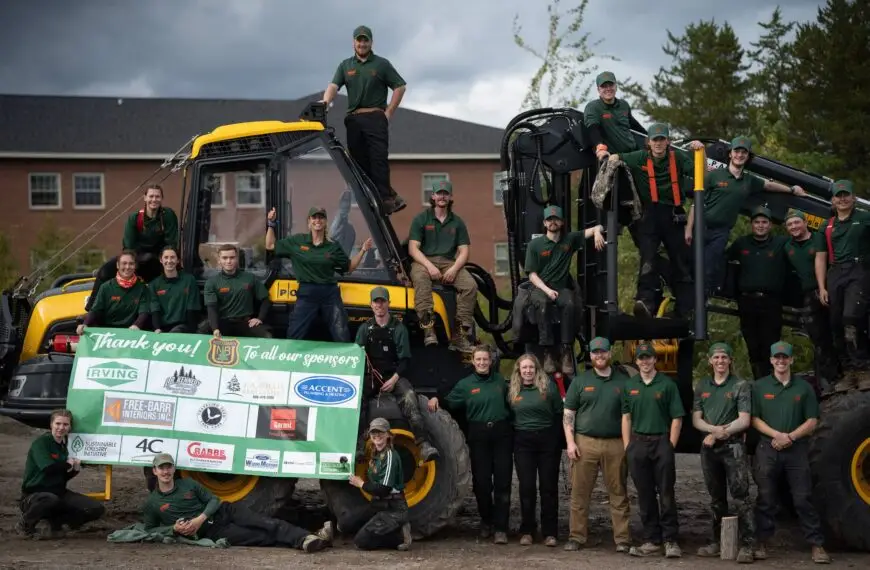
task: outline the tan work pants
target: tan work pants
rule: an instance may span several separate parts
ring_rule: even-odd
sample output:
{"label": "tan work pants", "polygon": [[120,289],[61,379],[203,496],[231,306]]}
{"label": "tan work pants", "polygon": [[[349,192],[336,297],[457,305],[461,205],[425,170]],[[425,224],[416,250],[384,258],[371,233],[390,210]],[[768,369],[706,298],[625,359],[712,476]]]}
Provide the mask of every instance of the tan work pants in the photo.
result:
{"label": "tan work pants", "polygon": [[575,441],[581,455],[580,461],[572,461],[571,475],[572,481],[569,528],[570,532],[569,538],[583,544],[587,543],[589,504],[600,466],[609,498],[615,544],[630,544],[629,525],[630,516],[627,492],[627,465],[622,438],[594,438],[575,433]]}
{"label": "tan work pants", "polygon": [[[456,291],[457,297],[456,319],[463,327],[472,327],[474,322],[474,310],[478,288],[473,277],[463,268],[458,272],[454,281],[451,285]],[[420,319],[428,311],[433,311],[432,280],[426,268],[416,261],[412,263],[410,275],[415,289],[415,309]],[[443,273],[453,265],[454,261],[444,257],[429,257],[429,261]]]}

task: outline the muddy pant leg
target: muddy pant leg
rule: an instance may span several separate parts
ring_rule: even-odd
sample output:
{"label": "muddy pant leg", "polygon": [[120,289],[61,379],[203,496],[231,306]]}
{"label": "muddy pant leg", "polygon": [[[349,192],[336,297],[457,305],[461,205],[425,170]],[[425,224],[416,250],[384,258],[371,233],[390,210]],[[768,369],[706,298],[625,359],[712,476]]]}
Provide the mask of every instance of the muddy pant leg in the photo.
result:
{"label": "muddy pant leg", "polygon": [[346,343],[350,342],[350,334],[348,326],[348,316],[341,297],[340,289],[336,286],[329,286],[334,290],[325,292],[319,308],[320,314],[324,321],[328,326],[333,342],[339,342]]}
{"label": "muddy pant leg", "polygon": [[368,502],[358,508],[342,511],[342,516],[338,518],[337,523],[341,534],[354,535],[372,518],[380,511],[374,506],[372,502]]}
{"label": "muddy pant leg", "polygon": [[394,549],[403,542],[401,528],[407,520],[407,505],[403,499],[376,500],[378,512],[366,522],[354,537],[354,543],[360,550],[372,550],[382,548]]}
{"label": "muddy pant leg", "polygon": [[551,315],[552,302],[549,298],[542,290],[536,288],[531,292],[530,299],[534,308],[538,331],[538,345],[542,347],[554,345],[553,329]]}
{"label": "muddy pant leg", "polygon": [[463,268],[458,272],[453,285],[457,293],[457,299],[456,318],[463,327],[469,328],[473,326],[474,322],[474,311],[477,301],[478,286],[476,282],[469,272]]}
{"label": "muddy pant leg", "polygon": [[104,514],[105,509],[102,503],[96,500],[81,494],[71,491],[66,491],[60,499],[60,502],[55,509],[56,514],[55,519],[58,522],[67,524],[71,529],[77,529],[86,523],[96,520]]}
{"label": "muddy pant leg", "polygon": [[707,228],[705,238],[704,258],[705,266],[705,287],[708,297],[723,285],[722,281],[725,271],[725,251],[731,228]]}
{"label": "muddy pant leg", "polygon": [[44,492],[39,492],[26,495],[21,499],[20,506],[22,512],[25,526],[31,527],[42,520],[49,520],[55,527],[55,515],[60,502],[60,497],[52,493]]}
{"label": "muddy pant leg", "polygon": [[488,434],[489,429],[483,424],[470,422],[468,430],[468,442],[470,456],[473,484],[473,489],[482,525],[493,526],[493,498],[492,494],[493,486],[492,482],[493,476],[494,450]]}
{"label": "muddy pant leg", "polygon": [[802,317],[802,323],[807,334],[813,344],[814,354],[814,366],[816,374],[826,380],[831,381],[837,376],[837,365],[834,355],[833,343],[828,308],[819,301],[817,291],[811,291],[804,294],[804,313]]}
{"label": "muddy pant leg", "polygon": [[511,426],[506,422],[499,422],[500,425],[493,429],[493,437],[490,442],[493,447],[493,527],[495,531],[507,532],[509,525],[511,488],[513,471],[513,435]]}
{"label": "muddy pant leg", "polygon": [[643,540],[661,545],[662,537],[662,529],[659,514],[659,508],[656,496],[656,483],[654,459],[654,453],[657,442],[644,441],[632,439],[627,449],[629,471],[636,488],[639,514],[643,529]]}
{"label": "muddy pant leg", "polygon": [[667,542],[677,541],[679,532],[678,514],[675,493],[675,481],[676,477],[675,466],[675,455],[674,450],[667,436],[662,436],[659,440],[655,450],[654,466],[655,479],[659,494],[661,527],[663,540]]}
{"label": "muddy pant leg", "polygon": [[846,342],[846,347],[850,354],[853,366],[863,368],[870,357],[866,341],[867,335],[867,305],[868,301],[867,272],[861,263],[852,263],[848,271],[847,281],[844,292],[843,311],[844,334]]}
{"label": "muddy pant leg", "polygon": [[609,495],[609,499],[614,538],[615,544],[630,544],[630,539],[629,525],[630,521],[630,509],[627,491],[627,468],[624,445],[621,438],[609,438],[599,440],[602,476]]}
{"label": "muddy pant leg", "polygon": [[741,545],[752,547],[755,539],[755,523],[752,508],[752,501],[750,496],[749,473],[750,469],[745,444],[739,441],[726,445],[727,451],[722,458],[724,465],[728,486],[738,518],[739,539]]}
{"label": "muddy pant leg", "polygon": [[827,274],[829,301],[829,314],[835,354],[838,363],[844,368],[850,365],[849,357],[844,336],[844,313],[846,273],[846,267],[842,264],[830,266]]}
{"label": "muddy pant leg", "polygon": [[521,512],[521,518],[520,533],[525,534],[533,534],[537,530],[536,511],[538,467],[538,460],[540,440],[536,436],[536,432],[517,430],[514,437],[514,460],[518,481]]}
{"label": "muddy pant leg", "polygon": [[419,444],[425,441],[429,441],[429,435],[419,408],[419,404],[417,400],[417,396],[409,380],[405,378],[400,378],[392,390],[401,411],[410,424],[415,436],[415,443]]}
{"label": "muddy pant leg", "polygon": [[636,299],[644,302],[651,311],[656,310],[656,291],[660,284],[660,278],[655,265],[661,238],[657,230],[655,216],[655,206],[650,205],[645,208],[642,218],[637,221],[636,242],[639,252],[639,273],[638,277]]}
{"label": "muddy pant leg", "polygon": [[588,538],[588,515],[591,498],[598,474],[599,459],[598,440],[579,434],[575,434],[575,442],[580,452],[580,460],[571,462],[571,497],[570,501],[569,538],[585,544]]}
{"label": "muddy pant leg", "polygon": [[727,450],[727,446],[721,446],[713,448],[702,446],[701,451],[701,466],[705,484],[711,500],[712,522],[712,542],[719,542],[721,534],[721,521],[723,517],[728,515],[727,490],[727,477],[723,457],[723,450]]}
{"label": "muddy pant leg", "polygon": [[557,308],[560,320],[560,340],[562,344],[573,344],[573,340],[575,335],[575,325],[574,321],[575,314],[574,291],[566,288],[558,291],[559,295],[556,300],[555,304]]}
{"label": "muddy pant leg", "polygon": [[812,546],[822,546],[824,542],[819,515],[812,502],[812,483],[810,465],[808,455],[808,443],[806,439],[795,443],[790,447],[781,452],[783,466],[797,516],[806,540]]}
{"label": "muddy pant leg", "polygon": [[421,264],[415,261],[411,266],[410,275],[414,288],[414,299],[415,309],[419,318],[422,320],[425,314],[433,311],[432,284],[432,280],[426,268]]}
{"label": "muddy pant leg", "polygon": [[540,442],[537,464],[541,504],[541,531],[545,537],[551,536],[556,537],[558,529],[558,485],[560,461],[562,452],[558,437],[561,430],[550,429],[539,432],[538,438]]}
{"label": "muddy pant leg", "polygon": [[310,533],[306,530],[282,520],[260,515],[244,507],[225,503],[219,509],[224,512],[215,516],[215,524],[224,527],[218,532],[234,546],[271,546],[275,545],[293,548],[301,548],[304,540]]}
{"label": "muddy pant leg", "polygon": [[778,495],[777,482],[782,470],[777,451],[771,447],[770,440],[765,438],[759,441],[755,454],[756,470],[756,483],[758,487],[758,491],[755,515],[756,515],[756,536],[758,541],[765,542],[773,536],[775,529],[775,519],[778,503]]}

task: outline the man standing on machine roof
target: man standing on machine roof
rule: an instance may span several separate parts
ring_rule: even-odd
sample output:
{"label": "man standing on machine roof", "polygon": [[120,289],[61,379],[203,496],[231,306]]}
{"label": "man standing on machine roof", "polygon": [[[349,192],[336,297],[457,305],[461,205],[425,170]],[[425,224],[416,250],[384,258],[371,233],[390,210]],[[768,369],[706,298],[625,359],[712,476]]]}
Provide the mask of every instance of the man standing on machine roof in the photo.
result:
{"label": "man standing on machine roof", "polygon": [[415,290],[415,308],[424,332],[424,345],[429,346],[438,344],[434,325],[432,283],[437,282],[452,286],[456,291],[456,318],[459,327],[453,332],[450,349],[471,353],[475,305],[478,288],[472,276],[464,268],[470,253],[470,240],[466,224],[453,210],[452,185],[448,180],[434,183],[429,208],[418,214],[412,221],[409,234],[408,251],[413,260],[410,274]]}
{"label": "man standing on machine roof", "polygon": [[[676,318],[688,318],[693,308],[693,291],[688,248],[685,243],[683,228],[686,216],[682,206],[685,200],[684,181],[693,177],[693,160],[688,156],[676,152],[670,147],[668,126],[662,123],[654,123],[648,131],[648,149],[610,155],[610,160],[621,160],[631,169],[637,191],[644,208],[643,216],[637,223],[637,242],[640,258],[640,265],[634,314],[639,317],[650,317],[656,309],[652,304],[655,298],[659,275],[655,270],[655,261],[660,244],[664,244],[670,261],[672,278],[671,286],[676,298]],[[703,144],[698,141],[691,141],[690,146],[692,150],[703,149]]]}
{"label": "man standing on machine roof", "polygon": [[573,348],[575,333],[575,297],[578,286],[569,274],[571,261],[577,251],[582,249],[586,239],[593,237],[596,249],[601,250],[605,247],[604,228],[599,225],[584,231],[564,232],[563,210],[559,207],[551,205],[544,209],[544,226],[546,234],[533,239],[528,244],[524,269],[535,289],[531,294],[530,300],[536,311],[538,331],[538,344],[545,352],[543,368],[547,374],[552,374],[556,369],[551,349],[555,343],[553,336],[552,310],[555,306],[559,319],[561,349],[560,353],[562,373],[568,375],[574,374],[574,357]]}
{"label": "man standing on machine roof", "polygon": [[[340,63],[331,82],[324,93],[322,102],[331,104],[342,85],[347,87],[348,106],[345,121],[348,151],[357,163],[372,181],[378,190],[385,213],[389,215],[406,207],[405,201],[392,189],[390,181],[390,166],[388,161],[389,145],[389,122],[404,96],[406,84],[389,60],[372,53],[373,34],[368,26],[358,26],[353,33],[354,55]],[[388,106],[387,101],[387,88],[392,89],[392,96]]]}
{"label": "man standing on machine roof", "polygon": [[867,369],[870,359],[870,341],[868,337],[868,311],[867,304],[870,300],[870,213],[855,209],[854,184],[848,180],[839,180],[834,183],[832,191],[835,214],[828,221],[822,232],[823,246],[816,254],[815,269],[820,301],[830,307],[831,324],[836,355],[846,375],[834,386],[836,391],[845,391],[855,386],[857,379],[853,373]]}

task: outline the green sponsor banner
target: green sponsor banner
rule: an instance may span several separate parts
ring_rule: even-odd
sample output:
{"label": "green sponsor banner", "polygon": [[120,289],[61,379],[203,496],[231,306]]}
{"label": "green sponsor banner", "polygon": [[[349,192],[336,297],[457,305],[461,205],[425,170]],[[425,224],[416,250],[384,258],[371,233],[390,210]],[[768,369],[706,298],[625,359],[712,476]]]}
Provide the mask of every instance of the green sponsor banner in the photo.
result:
{"label": "green sponsor banner", "polygon": [[220,338],[190,334],[173,334],[89,327],[78,344],[67,400],[75,420],[69,439],[70,454],[88,463],[121,465],[150,465],[156,453],[171,453],[181,469],[264,476],[346,479],[353,469],[360,409],[362,379],[365,368],[364,350],[356,344],[252,338]]}

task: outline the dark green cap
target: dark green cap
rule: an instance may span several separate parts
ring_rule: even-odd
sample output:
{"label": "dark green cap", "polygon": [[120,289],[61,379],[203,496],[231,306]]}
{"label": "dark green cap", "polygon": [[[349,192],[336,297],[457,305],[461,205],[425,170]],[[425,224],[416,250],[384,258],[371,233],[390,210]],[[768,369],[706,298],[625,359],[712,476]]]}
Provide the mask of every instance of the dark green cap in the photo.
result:
{"label": "dark green cap", "polygon": [[771,345],[770,350],[770,355],[775,356],[779,354],[784,354],[790,357],[792,356],[793,350],[792,345],[784,341],[779,341]]}
{"label": "dark green cap", "polygon": [[592,339],[589,344],[589,352],[600,351],[609,351],[611,347],[611,343],[608,339],[599,336]]}
{"label": "dark green cap", "polygon": [[648,132],[648,136],[651,140],[656,138],[665,137],[669,137],[669,128],[666,124],[662,123],[654,123],[649,127]]}
{"label": "dark green cap", "polygon": [[440,181],[434,183],[432,187],[433,194],[441,191],[445,191],[452,195],[452,189],[453,191],[452,183],[448,181]]}
{"label": "dark green cap", "polygon": [[794,217],[797,217],[803,220],[806,220],[806,214],[800,210],[791,208],[787,213],[784,220],[785,222]]}
{"label": "dark green cap", "polygon": [[596,83],[599,87],[603,84],[609,82],[616,83],[616,79],[614,74],[609,71],[604,71],[598,75],[596,79]]}
{"label": "dark green cap", "polygon": [[709,347],[708,353],[708,357],[712,357],[716,352],[723,352],[730,357],[733,353],[732,349],[728,343],[722,342],[716,342]]}
{"label": "dark green cap", "polygon": [[555,217],[561,220],[563,219],[563,211],[559,206],[551,205],[544,209],[544,220],[548,219],[552,217]]}
{"label": "dark green cap", "polygon": [[770,210],[764,206],[758,206],[752,210],[751,215],[751,219],[754,219],[755,217],[762,216],[766,217],[768,220],[772,219],[772,215]]}
{"label": "dark green cap", "polygon": [[322,215],[326,218],[327,213],[325,208],[317,206],[314,206],[310,208],[308,213],[308,217],[312,217],[318,214]]}
{"label": "dark green cap", "polygon": [[384,287],[376,287],[371,290],[370,297],[372,302],[378,299],[383,299],[389,302],[390,298],[388,290]]}
{"label": "dark green cap", "polygon": [[636,359],[642,356],[656,356],[655,350],[651,343],[644,342],[637,345],[635,352]]}
{"label": "dark green cap", "polygon": [[745,151],[751,152],[751,141],[748,137],[742,136],[738,136],[732,140],[731,145],[732,150],[741,148],[747,150]]}
{"label": "dark green cap", "polygon": [[833,185],[832,190],[832,194],[836,195],[840,193],[847,193],[850,195],[854,195],[854,186],[852,181],[843,179],[836,181]]}
{"label": "dark green cap", "polygon": [[371,30],[368,26],[361,25],[355,28],[353,34],[353,38],[355,39],[361,36],[365,37],[371,41],[373,36]]}

